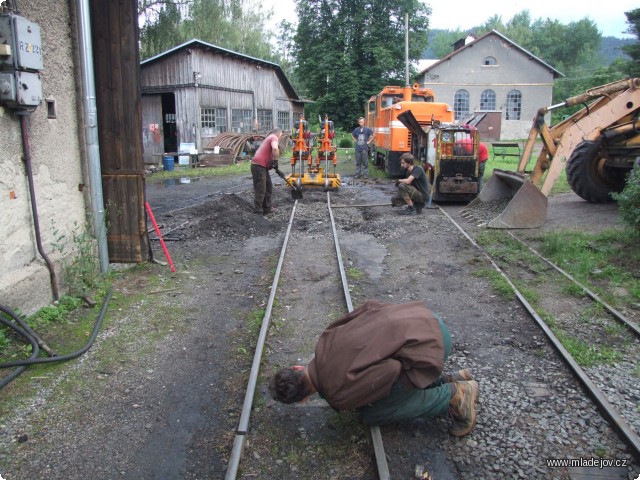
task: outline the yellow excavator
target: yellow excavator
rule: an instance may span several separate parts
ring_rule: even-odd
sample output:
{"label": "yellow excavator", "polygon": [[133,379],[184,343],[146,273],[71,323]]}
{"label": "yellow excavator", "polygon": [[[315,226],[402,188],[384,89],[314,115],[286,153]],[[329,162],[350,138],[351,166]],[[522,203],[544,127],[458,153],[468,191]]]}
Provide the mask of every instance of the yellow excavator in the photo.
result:
{"label": "yellow excavator", "polygon": [[[625,185],[626,177],[640,157],[640,77],[618,81],[591,89],[583,94],[569,98],[559,104],[542,108],[536,114],[516,172],[496,170],[478,196],[466,208],[467,212],[472,212],[474,208],[490,209],[491,204],[504,209],[486,225],[490,228],[537,228],[545,222],[547,213],[547,197],[560,174],[566,168],[568,182],[575,194],[592,203],[604,203],[612,200],[610,193],[622,191]],[[546,126],[544,116],[555,109],[574,106],[585,103],[585,107],[552,127]],[[542,148],[533,169],[529,172],[527,168],[538,137],[542,140]]]}

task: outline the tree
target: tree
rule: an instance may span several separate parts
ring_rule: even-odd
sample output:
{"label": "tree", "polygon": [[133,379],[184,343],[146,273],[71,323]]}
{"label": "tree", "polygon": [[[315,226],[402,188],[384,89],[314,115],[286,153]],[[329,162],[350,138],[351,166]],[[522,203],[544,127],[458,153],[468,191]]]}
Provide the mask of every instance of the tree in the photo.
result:
{"label": "tree", "polygon": [[627,19],[628,28],[626,32],[635,36],[636,38],[636,42],[630,45],[623,46],[622,49],[631,59],[626,65],[627,76],[634,77],[640,76],[640,8],[627,12],[625,12]]}
{"label": "tree", "polygon": [[[180,31],[181,14],[176,4],[168,3],[165,5],[158,5],[155,11],[155,22],[149,21],[143,25],[140,32],[140,54],[142,59],[149,58],[183,42],[183,35]],[[150,20],[150,15],[147,19]]]}
{"label": "tree", "polygon": [[266,29],[265,22],[273,15],[271,11],[265,12],[257,0],[139,0],[139,10],[143,24],[141,31],[141,57],[146,58],[155,55],[186,41],[196,38],[234,51],[270,61],[277,61],[278,57],[273,55],[270,43],[271,35]]}
{"label": "tree", "polygon": [[409,60],[419,59],[426,45],[429,8],[418,0],[400,0],[394,3],[383,0],[295,0],[299,21],[295,36],[295,53],[297,64],[297,75],[310,97],[316,100],[320,115],[328,114],[339,127],[350,128],[355,124],[355,119],[363,113],[363,106],[370,96],[380,91],[383,86],[389,84],[404,85],[405,59],[405,12],[409,12]]}

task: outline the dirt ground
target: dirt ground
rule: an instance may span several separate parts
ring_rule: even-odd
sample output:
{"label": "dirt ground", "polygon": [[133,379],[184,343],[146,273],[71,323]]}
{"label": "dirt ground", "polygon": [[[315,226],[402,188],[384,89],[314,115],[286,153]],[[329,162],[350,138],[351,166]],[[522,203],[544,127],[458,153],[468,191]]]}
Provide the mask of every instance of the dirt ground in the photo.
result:
{"label": "dirt ground", "polygon": [[[105,328],[94,348],[78,362],[70,363],[59,378],[42,390],[33,378],[33,397],[0,422],[0,472],[6,480],[38,477],[57,479],[223,479],[239,418],[259,325],[269,294],[293,202],[282,182],[275,178],[277,211],[267,216],[252,214],[250,175],[233,178],[148,183],[146,195],[165,234],[176,272],[156,263],[126,273],[117,281]],[[556,415],[596,414],[594,407],[580,397],[580,389],[516,301],[506,301],[492,292],[487,280],[472,273],[486,262],[437,209],[414,217],[402,217],[390,206],[333,209],[354,307],[371,298],[395,303],[421,299],[442,316],[453,335],[454,350],[446,368],[473,368],[481,384],[480,416],[475,432],[467,439],[454,439],[447,434],[448,419],[422,419],[382,428],[393,478],[411,479],[419,466],[439,474],[433,478],[569,478],[566,471],[535,470],[534,455],[573,458],[590,451],[588,425],[576,430],[577,441],[556,444],[548,438]],[[307,362],[312,357],[315,340],[326,325],[347,312],[337,272],[324,191],[308,191],[299,202],[271,320],[247,442],[238,478],[281,479],[372,479],[377,477],[367,433],[354,412],[338,414],[317,398],[302,406],[285,406],[273,402],[266,391],[267,377],[280,366]],[[617,223],[616,205],[592,206],[570,194],[551,199],[546,228],[599,229]],[[332,205],[387,203],[394,189],[390,180],[351,181],[347,173],[341,190],[331,194]],[[593,423],[599,430],[598,440],[611,456],[629,454],[605,424]],[[523,383],[545,383],[554,393],[548,404],[524,397]],[[159,244],[152,240],[155,259],[164,260]],[[446,208],[454,218],[464,205],[451,205]],[[514,428],[522,429],[522,440],[511,435]]]}

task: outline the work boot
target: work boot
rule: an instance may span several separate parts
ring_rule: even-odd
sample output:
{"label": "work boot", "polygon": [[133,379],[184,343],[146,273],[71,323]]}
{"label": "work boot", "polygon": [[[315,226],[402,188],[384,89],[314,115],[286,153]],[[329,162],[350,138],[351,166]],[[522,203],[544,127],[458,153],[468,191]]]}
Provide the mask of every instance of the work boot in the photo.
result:
{"label": "work boot", "polygon": [[443,383],[453,383],[460,382],[469,381],[474,379],[472,374],[469,369],[463,369],[453,373],[446,374],[442,374],[442,379]]}
{"label": "work boot", "polygon": [[425,203],[414,203],[417,214],[421,214],[424,207],[425,207]]}
{"label": "work boot", "polygon": [[472,431],[476,423],[477,417],[476,410],[479,388],[478,383],[474,380],[455,383],[456,392],[451,399],[449,406],[449,412],[453,420],[453,423],[448,432],[454,436],[461,437],[466,435]]}
{"label": "work boot", "polygon": [[398,212],[400,215],[416,215],[417,213],[415,208],[413,207],[415,206],[407,206],[405,209]]}

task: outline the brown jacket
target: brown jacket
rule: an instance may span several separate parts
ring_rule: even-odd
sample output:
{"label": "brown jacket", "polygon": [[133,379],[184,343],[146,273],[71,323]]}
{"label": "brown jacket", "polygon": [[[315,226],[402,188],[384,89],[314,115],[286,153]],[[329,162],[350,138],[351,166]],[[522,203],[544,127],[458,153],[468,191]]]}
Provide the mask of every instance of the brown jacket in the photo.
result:
{"label": "brown jacket", "polygon": [[334,409],[341,410],[354,409],[374,402],[389,395],[392,386],[403,372],[411,383],[418,388],[425,388],[441,375],[444,362],[444,348],[441,329],[438,320],[422,301],[400,304],[390,304],[373,301],[368,301],[360,307],[328,326],[317,342],[314,358],[307,367],[311,380],[321,394]]}

